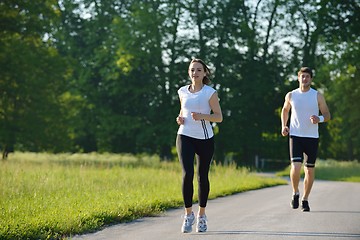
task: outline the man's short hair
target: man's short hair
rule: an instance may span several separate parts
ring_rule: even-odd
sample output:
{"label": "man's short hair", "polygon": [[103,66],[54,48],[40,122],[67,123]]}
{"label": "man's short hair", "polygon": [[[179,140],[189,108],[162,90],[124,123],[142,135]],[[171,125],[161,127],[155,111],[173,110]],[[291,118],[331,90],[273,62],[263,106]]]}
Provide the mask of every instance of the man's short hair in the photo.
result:
{"label": "man's short hair", "polygon": [[301,68],[300,69],[298,73],[298,77],[301,73],[309,73],[312,79],[313,75],[313,73],[311,68],[307,67],[303,67]]}

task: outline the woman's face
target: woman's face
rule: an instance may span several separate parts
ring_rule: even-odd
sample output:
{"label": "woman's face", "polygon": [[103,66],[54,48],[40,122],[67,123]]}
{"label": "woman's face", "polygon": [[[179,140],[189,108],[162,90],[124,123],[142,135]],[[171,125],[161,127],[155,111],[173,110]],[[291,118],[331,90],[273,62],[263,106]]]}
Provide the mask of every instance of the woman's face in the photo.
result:
{"label": "woman's face", "polygon": [[190,64],[188,72],[189,76],[191,79],[193,83],[198,82],[198,83],[202,83],[203,78],[207,75],[206,74],[204,70],[204,68],[202,64],[198,62],[194,62]]}

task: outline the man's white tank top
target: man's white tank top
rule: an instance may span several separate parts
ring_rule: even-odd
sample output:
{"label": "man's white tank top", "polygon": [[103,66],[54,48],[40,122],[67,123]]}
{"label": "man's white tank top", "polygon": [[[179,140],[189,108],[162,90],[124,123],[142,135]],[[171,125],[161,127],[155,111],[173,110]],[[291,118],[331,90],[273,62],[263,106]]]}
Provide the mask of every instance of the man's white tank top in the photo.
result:
{"label": "man's white tank top", "polygon": [[189,88],[190,84],[182,87],[178,90],[178,94],[181,100],[182,117],[184,117],[184,124],[180,125],[177,133],[183,135],[199,139],[208,139],[214,136],[213,130],[211,125],[209,121],[204,120],[196,121],[192,119],[191,114],[193,112],[205,114],[210,114],[211,112],[209,101],[211,96],[217,91],[208,85],[204,85],[201,90],[195,93],[190,93]]}
{"label": "man's white tank top", "polygon": [[302,92],[299,88],[291,91],[291,97],[290,101],[292,109],[291,108],[290,129],[290,136],[306,137],[315,138],[319,138],[318,128],[318,124],[313,124],[310,120],[310,116],[314,115],[319,116],[319,109],[317,97],[318,92],[311,88],[306,92]]}

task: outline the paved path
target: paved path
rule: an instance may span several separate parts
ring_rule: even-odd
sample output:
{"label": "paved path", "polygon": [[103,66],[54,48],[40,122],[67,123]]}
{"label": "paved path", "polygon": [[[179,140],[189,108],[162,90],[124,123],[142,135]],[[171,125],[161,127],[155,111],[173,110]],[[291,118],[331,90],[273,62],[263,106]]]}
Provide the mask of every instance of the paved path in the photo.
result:
{"label": "paved path", "polygon": [[110,240],[114,239],[123,240],[140,240],[179,239],[183,240],[202,239],[219,239],[223,240],[238,239],[249,239],[253,240],[262,239],[280,240],[284,239],[305,240],[326,240],[360,239],[360,183],[352,183],[325,181],[316,180],[310,198],[311,212],[302,212],[300,208],[295,210],[291,209],[289,203],[291,196],[290,185],[274,187],[242,193],[209,201],[207,210],[208,220],[208,231],[204,233],[192,232],[184,235],[180,232],[183,210],[179,209],[169,210],[159,217],[145,218],[129,223],[115,225],[95,233],[78,236],[71,239],[94,240]]}

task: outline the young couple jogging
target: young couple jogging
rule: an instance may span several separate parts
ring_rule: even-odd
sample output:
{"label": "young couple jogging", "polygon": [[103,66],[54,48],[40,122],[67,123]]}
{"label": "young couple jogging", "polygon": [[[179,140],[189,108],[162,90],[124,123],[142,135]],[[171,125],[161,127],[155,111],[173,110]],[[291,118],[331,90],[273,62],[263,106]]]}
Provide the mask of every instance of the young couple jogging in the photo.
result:
{"label": "young couple jogging", "polygon": [[[179,126],[176,140],[176,144],[179,160],[182,166],[183,177],[182,184],[182,192],[185,209],[184,219],[181,230],[184,234],[192,231],[192,227],[196,222],[196,232],[207,232],[207,218],[205,213],[210,187],[208,175],[214,152],[214,134],[212,129],[211,122],[221,123],[223,118],[216,90],[210,86],[210,68],[200,59],[194,59],[189,63],[188,74],[191,79],[191,83],[180,88],[178,92],[181,108],[176,121]],[[302,198],[302,211],[309,211],[308,198],[314,179],[314,169],[318,146],[318,123],[330,120],[330,114],[323,95],[311,88],[312,72],[311,68],[301,68],[298,74],[299,88],[287,94],[285,100],[281,115],[282,133],[283,137],[289,135],[291,166],[290,174],[293,191],[293,195],[291,203],[293,208],[299,208],[299,191],[300,171],[303,161],[305,170],[304,189],[304,194]],[[199,207],[196,217],[192,209],[194,189],[193,185],[194,171],[194,160],[196,156],[197,170]],[[291,109],[290,127],[287,126],[290,110]],[[319,109],[322,114],[319,116]]]}

